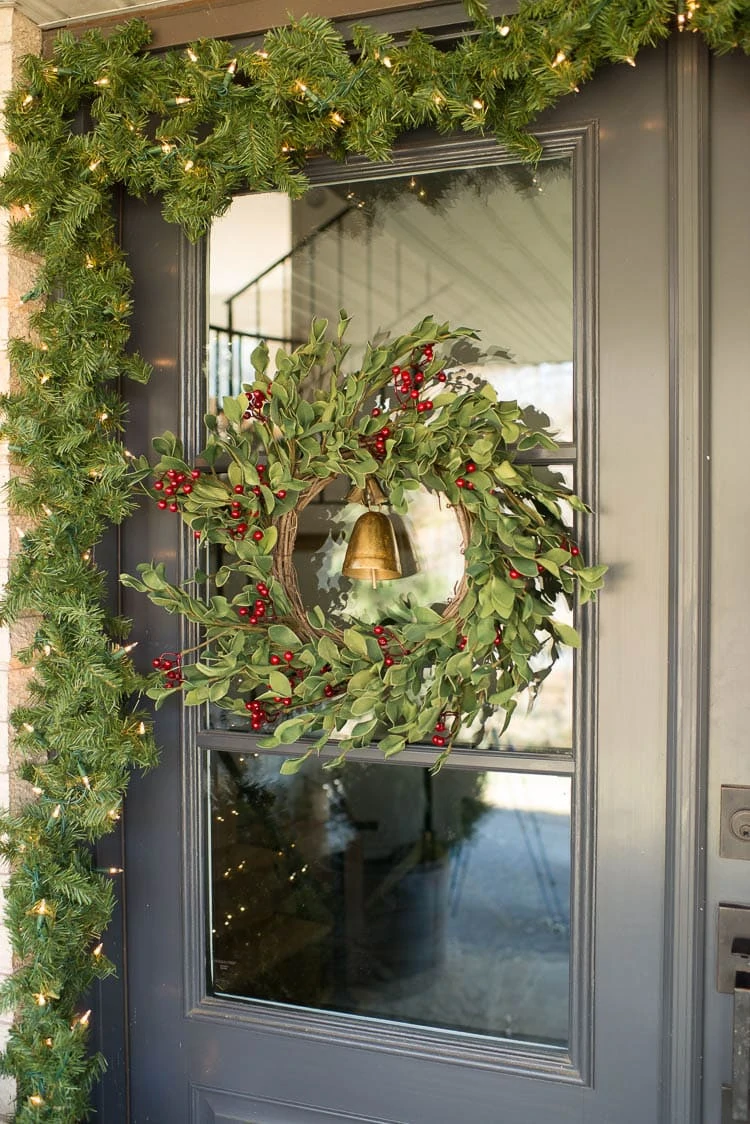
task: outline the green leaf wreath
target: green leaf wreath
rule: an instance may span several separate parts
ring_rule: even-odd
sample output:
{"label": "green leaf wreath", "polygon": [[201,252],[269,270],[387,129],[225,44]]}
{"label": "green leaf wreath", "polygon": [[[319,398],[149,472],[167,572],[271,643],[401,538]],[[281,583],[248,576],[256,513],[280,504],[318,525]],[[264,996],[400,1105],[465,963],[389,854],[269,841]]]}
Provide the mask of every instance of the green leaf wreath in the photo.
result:
{"label": "green leaf wreath", "polygon": [[[557,448],[549,432],[528,428],[516,401],[500,402],[486,381],[475,385],[461,370],[446,372],[439,346],[475,333],[425,319],[408,334],[366,349],[360,370],[345,373],[347,318],[342,313],[336,343],[327,339],[327,320],[314,320],[309,341],[289,354],[279,350],[272,379],[265,345],[254,352],[255,379],[238,398],[223,400],[223,420],[208,414],[209,442],[202,455],[205,470],[185,463],[179,441],[170,433],[154,441],[160,454],[152,495],[163,511],[181,514],[200,542],[221,545],[223,564],[214,574],[196,573],[182,586],[169,582],[164,564],[141,564],[139,579],[124,575],[121,579],[200,628],[199,658],[172,652],[153,661],[160,680],[148,693],[159,703],[181,687],[186,704],[213,703],[251,719],[252,729],[271,731],[261,744],[268,749],[315,735],[303,755],[284,764],[289,772],[337,735],[341,759],[381,734],[380,750],[390,757],[411,742],[432,742],[441,764],[462,728],[488,706],[503,708],[509,721],[522,690],[534,693],[558,657],[561,645],[578,645],[577,632],[554,616],[561,594],[571,603],[576,586],[584,603],[601,584],[606,566],[587,567],[559,505],[586,512],[585,505],[563,485],[541,479],[532,466],[514,461],[514,451]],[[456,512],[464,540],[464,577],[444,612],[403,599],[390,618],[372,626],[356,622],[341,630],[316,606],[303,606],[292,558],[299,512],[342,473],[363,491],[375,476],[396,512],[405,513],[410,492],[421,485],[443,496]],[[304,397],[312,373],[330,370],[329,387]],[[220,592],[229,584],[238,591],[230,598]]]}

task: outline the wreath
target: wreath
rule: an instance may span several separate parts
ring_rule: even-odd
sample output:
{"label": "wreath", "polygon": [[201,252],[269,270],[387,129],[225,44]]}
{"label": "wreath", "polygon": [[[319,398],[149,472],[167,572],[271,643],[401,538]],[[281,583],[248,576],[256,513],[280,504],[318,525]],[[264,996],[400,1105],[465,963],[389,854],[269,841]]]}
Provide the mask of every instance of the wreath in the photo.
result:
{"label": "wreath", "polygon": [[[528,427],[517,403],[498,401],[493,387],[451,364],[439,349],[475,333],[426,318],[407,334],[366,348],[360,371],[345,373],[347,316],[342,312],[335,342],[327,338],[328,321],[314,320],[309,340],[290,354],[278,351],[274,377],[269,376],[269,350],[262,343],[251,356],[256,379],[237,398],[224,399],[221,415],[207,415],[208,441],[198,467],[186,463],[179,440],[170,432],[153,441],[160,456],[149,493],[164,512],[180,514],[200,543],[220,547],[222,564],[209,573],[198,569],[184,585],[169,581],[164,564],[142,563],[138,576],[121,579],[200,628],[198,649],[156,657],[149,695],[159,704],[180,688],[188,705],[212,703],[247,718],[267,749],[312,738],[301,756],[284,761],[283,771],[292,772],[331,739],[339,741],[340,759],[378,737],[381,751],[389,757],[415,741],[434,745],[441,765],[461,730],[489,706],[504,709],[506,727],[523,690],[533,697],[565,645],[578,646],[578,633],[554,615],[561,597],[585,602],[602,583],[605,566],[586,566],[560,503],[585,513],[586,505],[564,485],[515,460],[514,452],[558,447],[548,431]],[[410,492],[425,486],[454,510],[463,540],[464,573],[443,611],[402,597],[377,624],[357,620],[343,627],[318,605],[304,608],[293,558],[299,516],[307,505],[343,474],[356,489],[350,498],[373,507],[386,500],[394,513],[405,514]],[[362,579],[398,576],[392,565],[367,555],[367,545],[352,569]],[[329,385],[305,397],[305,388],[324,371]],[[377,533],[389,533],[387,515],[369,513]]]}

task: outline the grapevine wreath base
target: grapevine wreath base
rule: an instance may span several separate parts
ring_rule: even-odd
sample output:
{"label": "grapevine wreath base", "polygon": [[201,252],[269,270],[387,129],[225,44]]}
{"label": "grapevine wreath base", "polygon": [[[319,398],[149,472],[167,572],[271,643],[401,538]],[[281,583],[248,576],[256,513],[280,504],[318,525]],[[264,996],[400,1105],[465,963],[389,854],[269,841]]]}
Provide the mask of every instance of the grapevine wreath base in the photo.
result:
{"label": "grapevine wreath base", "polygon": [[[561,501],[580,512],[588,510],[564,485],[541,478],[532,466],[513,461],[515,451],[557,448],[549,432],[527,427],[517,402],[499,402],[492,387],[450,364],[437,349],[475,333],[425,319],[406,335],[367,348],[359,371],[344,373],[346,317],[343,312],[335,342],[327,337],[327,321],[314,320],[309,341],[290,354],[278,351],[273,378],[263,344],[253,354],[255,379],[238,398],[223,401],[223,416],[207,416],[208,442],[197,467],[185,462],[179,441],[169,432],[153,442],[160,456],[150,493],[165,513],[179,513],[201,545],[220,546],[224,563],[211,574],[197,569],[183,585],[169,581],[164,564],[147,563],[122,580],[199,627],[201,639],[195,651],[165,654],[154,661],[156,674],[149,693],[159,704],[180,688],[188,705],[215,703],[235,714],[247,714],[266,749],[310,739],[302,755],[284,762],[288,773],[335,737],[342,757],[378,737],[381,751],[389,757],[415,741],[433,744],[441,764],[462,729],[486,707],[502,707],[509,722],[521,692],[535,693],[565,645],[578,645],[577,631],[553,616],[562,596],[571,605],[576,588],[583,604],[601,584],[605,566],[587,566],[561,511]],[[342,473],[363,491],[374,476],[397,514],[406,512],[409,492],[424,485],[453,507],[463,536],[465,573],[443,612],[401,598],[386,621],[340,628],[317,606],[303,607],[292,557],[300,512]],[[322,373],[328,388],[308,391]]]}

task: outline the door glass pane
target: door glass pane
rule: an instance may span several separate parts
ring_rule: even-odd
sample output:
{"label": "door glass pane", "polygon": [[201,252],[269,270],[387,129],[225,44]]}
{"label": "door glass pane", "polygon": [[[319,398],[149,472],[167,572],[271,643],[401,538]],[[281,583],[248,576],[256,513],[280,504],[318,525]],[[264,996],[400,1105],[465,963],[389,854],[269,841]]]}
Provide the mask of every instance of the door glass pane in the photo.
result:
{"label": "door glass pane", "polygon": [[354,370],[367,340],[408,329],[426,315],[478,329],[487,358],[479,368],[476,347],[465,340],[454,349],[456,363],[481,371],[502,397],[533,405],[565,443],[573,440],[572,192],[570,159],[543,160],[536,171],[516,165],[430,172],[315,188],[294,203],[278,193],[240,196],[212,228],[210,263],[209,405],[215,410],[226,393],[238,394],[251,375],[250,354],[260,337],[272,346],[291,347],[305,339],[313,316],[335,319],[341,307],[353,317],[348,338],[353,347],[349,357]]}
{"label": "door glass pane", "polygon": [[350,1013],[512,1039],[564,1045],[568,1039],[570,884],[570,779],[562,777],[445,768],[436,776],[419,766],[350,763],[331,770],[312,760],[295,776],[281,776],[279,755],[210,753],[212,987],[216,994]]}

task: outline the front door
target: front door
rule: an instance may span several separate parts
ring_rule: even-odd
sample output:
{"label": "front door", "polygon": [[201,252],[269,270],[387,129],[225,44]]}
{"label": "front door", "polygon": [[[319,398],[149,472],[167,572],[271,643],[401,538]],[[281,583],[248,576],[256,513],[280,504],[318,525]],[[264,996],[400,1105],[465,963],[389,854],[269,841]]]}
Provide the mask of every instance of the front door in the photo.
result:
{"label": "front door", "polygon": [[[242,358],[257,336],[293,343],[313,316],[350,311],[356,345],[382,329],[400,330],[427,314],[478,327],[490,356],[481,370],[506,395],[536,408],[558,432],[561,450],[538,466],[572,481],[595,510],[581,529],[587,552],[612,567],[598,607],[580,614],[584,643],[576,660],[561,664],[530,715],[521,714],[504,735],[491,713],[436,777],[430,774],[434,748],[417,746],[385,762],[374,747],[332,772],[319,761],[293,777],[280,776],[281,755],[262,752],[252,731],[170,702],[158,715],[161,767],[132,784],[125,822],[128,1115],[133,1124],[354,1124],[489,1124],[583,1124],[689,1124],[671,1105],[685,1078],[671,1054],[670,997],[682,986],[663,936],[674,928],[668,788],[670,608],[670,162],[676,158],[667,125],[682,54],[645,51],[636,66],[602,72],[591,87],[544,119],[539,131],[546,153],[536,171],[520,166],[487,140],[416,138],[400,148],[392,165],[311,166],[314,190],[297,205],[276,197],[243,197],[215,228],[210,247],[190,247],[152,203],[126,203],[122,232],[135,278],[135,343],[155,369],[150,386],[132,391],[128,443],[134,453],[148,452],[151,437],[168,428],[183,435],[189,459],[202,446],[201,417],[242,379]],[[304,594],[348,611],[334,578],[343,514],[339,496],[324,496],[297,548]],[[131,573],[142,560],[165,560],[173,577],[195,565],[193,541],[153,506],[131,519],[123,535],[121,569]],[[174,620],[128,589],[122,609],[133,618],[143,664],[186,643]],[[415,544],[431,579],[418,595],[438,601],[458,551],[435,513],[426,512]],[[103,1119],[122,1119],[123,1089],[103,1087]]]}

